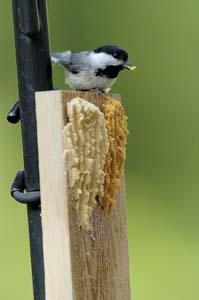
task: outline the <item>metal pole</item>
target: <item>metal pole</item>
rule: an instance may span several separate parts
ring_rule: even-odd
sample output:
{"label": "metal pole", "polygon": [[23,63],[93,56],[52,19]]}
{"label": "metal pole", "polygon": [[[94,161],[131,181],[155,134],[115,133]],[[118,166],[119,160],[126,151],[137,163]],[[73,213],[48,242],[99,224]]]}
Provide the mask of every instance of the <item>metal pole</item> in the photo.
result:
{"label": "metal pole", "polygon": [[[46,8],[46,0],[13,0],[13,13],[15,37],[16,53],[18,77],[20,113],[22,134],[23,150],[25,178],[25,186],[27,192],[35,191],[39,191],[39,176],[38,161],[37,138],[35,107],[35,91],[48,90],[52,90],[52,78],[51,65],[49,51],[48,32]],[[42,240],[41,213],[39,203],[27,204],[30,244],[34,295],[34,300],[45,300],[44,275]]]}

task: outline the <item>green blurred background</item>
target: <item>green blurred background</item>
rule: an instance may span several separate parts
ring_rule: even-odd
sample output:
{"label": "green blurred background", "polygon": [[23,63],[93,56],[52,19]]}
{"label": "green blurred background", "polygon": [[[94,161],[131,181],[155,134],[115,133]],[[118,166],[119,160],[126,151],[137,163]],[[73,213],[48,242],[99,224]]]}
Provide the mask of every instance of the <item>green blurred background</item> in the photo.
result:
{"label": "green blurred background", "polygon": [[[129,250],[130,258],[131,284],[134,300],[183,300],[199,298],[198,278],[199,274],[199,189],[198,185],[199,171],[199,124],[198,120],[199,70],[198,58],[199,48],[199,20],[198,16],[199,4],[197,0],[170,0],[160,1],[156,0],[98,1],[55,1],[49,0],[49,13],[51,44],[52,51],[70,49],[74,51],[96,47],[103,44],[112,43],[119,44],[128,50],[132,63],[138,67],[135,73],[123,72],[113,90],[122,94],[123,103],[129,119],[128,157],[126,165],[127,183]],[[0,129],[0,187],[1,191],[0,208],[0,299],[33,300],[30,266],[26,208],[12,200],[9,195],[9,188],[16,171],[23,167],[22,160],[20,129],[19,125],[12,126],[6,122],[6,114],[18,96],[17,87],[15,57],[12,26],[11,1],[0,0],[0,7]],[[54,87],[64,88],[63,70],[56,68],[54,72]]]}

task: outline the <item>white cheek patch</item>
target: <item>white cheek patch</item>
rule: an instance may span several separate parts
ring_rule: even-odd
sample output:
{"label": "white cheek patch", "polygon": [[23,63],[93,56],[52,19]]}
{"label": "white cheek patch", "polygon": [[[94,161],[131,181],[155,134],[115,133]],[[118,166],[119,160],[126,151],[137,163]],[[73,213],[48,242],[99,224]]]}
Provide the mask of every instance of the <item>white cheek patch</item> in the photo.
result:
{"label": "white cheek patch", "polygon": [[95,67],[96,68],[104,68],[110,65],[120,65],[122,62],[116,59],[110,55],[102,52],[103,53],[96,53],[92,52],[90,55],[90,61],[91,65]]}

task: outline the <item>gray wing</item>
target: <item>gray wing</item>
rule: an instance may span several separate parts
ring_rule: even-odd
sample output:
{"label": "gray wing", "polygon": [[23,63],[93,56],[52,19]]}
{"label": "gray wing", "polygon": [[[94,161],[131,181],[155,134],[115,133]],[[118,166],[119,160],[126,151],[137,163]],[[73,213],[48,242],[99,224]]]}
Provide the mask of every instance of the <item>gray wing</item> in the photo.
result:
{"label": "gray wing", "polygon": [[89,51],[85,51],[77,53],[71,53],[70,51],[66,51],[66,52],[59,53],[55,53],[51,55],[51,61],[56,64],[59,64],[63,66],[71,72],[75,74],[81,71],[85,71],[89,69],[90,68]]}

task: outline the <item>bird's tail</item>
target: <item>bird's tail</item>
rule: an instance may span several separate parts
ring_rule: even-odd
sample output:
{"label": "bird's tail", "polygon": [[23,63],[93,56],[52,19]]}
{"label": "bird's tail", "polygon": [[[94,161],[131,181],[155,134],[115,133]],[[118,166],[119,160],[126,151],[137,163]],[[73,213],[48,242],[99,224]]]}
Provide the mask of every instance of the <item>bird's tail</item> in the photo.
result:
{"label": "bird's tail", "polygon": [[71,52],[72,51],[64,51],[66,52],[52,53],[51,56],[51,60],[52,64],[59,64],[64,66],[68,64],[70,62]]}

